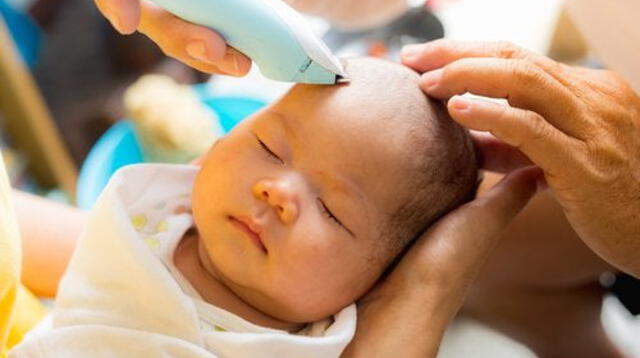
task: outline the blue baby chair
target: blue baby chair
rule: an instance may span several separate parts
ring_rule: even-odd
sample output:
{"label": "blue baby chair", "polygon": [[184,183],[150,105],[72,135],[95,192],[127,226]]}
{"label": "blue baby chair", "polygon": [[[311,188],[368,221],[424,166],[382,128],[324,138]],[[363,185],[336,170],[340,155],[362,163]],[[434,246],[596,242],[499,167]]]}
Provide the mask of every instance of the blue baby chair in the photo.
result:
{"label": "blue baby chair", "polygon": [[4,0],[0,0],[0,15],[4,20],[24,62],[31,68],[37,60],[41,43],[41,32],[38,26],[31,17],[14,8]]}

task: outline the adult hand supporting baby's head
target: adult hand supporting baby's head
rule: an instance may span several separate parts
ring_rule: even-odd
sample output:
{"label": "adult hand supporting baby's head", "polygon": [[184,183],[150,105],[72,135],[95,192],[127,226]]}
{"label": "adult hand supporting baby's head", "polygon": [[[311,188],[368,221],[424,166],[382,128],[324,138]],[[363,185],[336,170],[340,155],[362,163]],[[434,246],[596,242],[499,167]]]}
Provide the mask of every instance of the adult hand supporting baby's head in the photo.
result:
{"label": "adult hand supporting baby's head", "polygon": [[462,305],[467,289],[475,278],[506,227],[535,194],[543,180],[542,171],[536,167],[527,167],[513,172],[481,197],[457,209],[440,220],[415,243],[391,274],[358,303],[358,324],[355,338],[344,353],[342,357],[435,357],[446,327]]}
{"label": "adult hand supporting baby's head", "polygon": [[180,19],[147,0],[95,0],[96,5],[102,13],[121,34],[130,34],[138,30],[146,35],[158,45],[165,54],[203,72],[236,76],[243,76],[251,69],[251,60],[240,52],[227,45],[222,37],[214,31],[208,28],[189,23]]}
{"label": "adult hand supporting baby's head", "polygon": [[[421,86],[429,96],[448,101],[448,109],[453,119],[467,128],[492,133],[504,143],[499,146],[495,140],[483,143],[492,145],[490,154],[499,155],[503,158],[484,156],[488,164],[499,170],[507,169],[514,156],[507,157],[509,145],[518,150],[544,171],[549,187],[562,207],[572,227],[584,242],[596,253],[618,269],[640,277],[640,242],[637,238],[640,231],[640,199],[640,174],[640,140],[640,96],[618,75],[610,71],[568,66],[514,45],[502,42],[493,43],[463,42],[441,40],[419,45],[404,48],[403,64],[424,73]],[[459,96],[467,92],[489,97],[506,99],[509,105]]]}

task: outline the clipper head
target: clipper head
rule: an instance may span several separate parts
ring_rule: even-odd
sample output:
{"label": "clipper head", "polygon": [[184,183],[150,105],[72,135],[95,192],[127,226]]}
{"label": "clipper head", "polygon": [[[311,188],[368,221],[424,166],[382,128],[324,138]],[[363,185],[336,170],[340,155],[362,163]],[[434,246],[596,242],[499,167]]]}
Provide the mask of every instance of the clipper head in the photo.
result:
{"label": "clipper head", "polygon": [[339,66],[338,68],[340,72],[336,74],[336,79],[335,83],[336,85],[341,84],[347,84],[351,82],[351,80],[348,76],[345,69],[346,67],[346,60],[342,59],[336,59],[336,63],[337,62]]}
{"label": "clipper head", "polygon": [[351,80],[349,77],[340,75],[336,75],[336,79],[335,83],[336,85],[341,84],[347,84],[351,82]]}
{"label": "clipper head", "polygon": [[333,54],[326,44],[316,37],[307,37],[307,41],[301,41],[300,44],[307,56],[307,61],[300,70],[300,75],[296,82],[301,82],[317,84],[332,85],[348,82],[349,80],[345,70],[343,61]]}
{"label": "clipper head", "polygon": [[308,58],[303,66],[298,69],[295,76],[292,80],[293,82],[310,84],[325,85],[334,85],[348,82],[349,80],[341,65],[339,66],[324,66],[319,63]]}

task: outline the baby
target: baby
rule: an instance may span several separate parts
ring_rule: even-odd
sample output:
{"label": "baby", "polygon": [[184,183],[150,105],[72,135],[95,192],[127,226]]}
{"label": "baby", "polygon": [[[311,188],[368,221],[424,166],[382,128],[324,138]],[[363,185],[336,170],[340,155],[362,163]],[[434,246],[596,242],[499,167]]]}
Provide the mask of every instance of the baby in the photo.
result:
{"label": "baby", "polygon": [[125,168],[116,174],[94,208],[92,216],[61,285],[51,320],[12,352],[12,357],[113,357],[338,357],[355,333],[356,314],[353,302],[367,293],[405,248],[440,216],[474,197],[477,181],[476,158],[467,132],[450,120],[443,106],[427,99],[418,87],[419,75],[399,65],[372,59],[346,61],[350,84],[332,86],[297,85],[280,100],[237,126],[231,133],[217,142],[197,166],[143,165]]}

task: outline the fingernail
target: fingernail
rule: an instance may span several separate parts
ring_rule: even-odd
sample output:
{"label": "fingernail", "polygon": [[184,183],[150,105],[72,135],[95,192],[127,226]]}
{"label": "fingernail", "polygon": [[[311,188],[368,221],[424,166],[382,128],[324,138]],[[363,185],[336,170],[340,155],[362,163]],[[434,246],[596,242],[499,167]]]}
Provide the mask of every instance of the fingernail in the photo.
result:
{"label": "fingernail", "polygon": [[120,33],[124,35],[129,35],[135,32],[137,27],[137,20],[135,17],[124,15],[119,16],[113,16],[111,23],[116,30]]}
{"label": "fingernail", "polygon": [[469,108],[471,104],[470,100],[460,96],[455,96],[450,99],[451,106],[456,110],[461,111],[465,110]]}
{"label": "fingernail", "polygon": [[232,62],[233,64],[233,73],[239,75],[240,73],[240,68],[238,56],[235,56],[234,54]]}
{"label": "fingernail", "polygon": [[438,69],[438,70],[431,71],[426,73],[422,75],[422,84],[424,88],[428,90],[433,88],[438,85],[438,84],[441,80],[443,74],[443,70],[442,69]]}
{"label": "fingernail", "polygon": [[237,55],[233,53],[227,53],[225,56],[224,62],[218,67],[222,70],[229,75],[238,76],[240,75],[240,67],[239,60]]}
{"label": "fingernail", "polygon": [[122,20],[118,17],[113,17],[110,22],[111,22],[112,26],[121,34],[125,34],[125,31]]}
{"label": "fingernail", "polygon": [[192,41],[186,46],[186,50],[187,54],[193,58],[199,61],[209,63],[214,62],[207,57],[205,43],[202,41]]}
{"label": "fingernail", "polygon": [[425,45],[421,44],[410,44],[412,45],[407,45],[402,48],[401,53],[401,57],[405,60],[411,60],[421,53]]}

